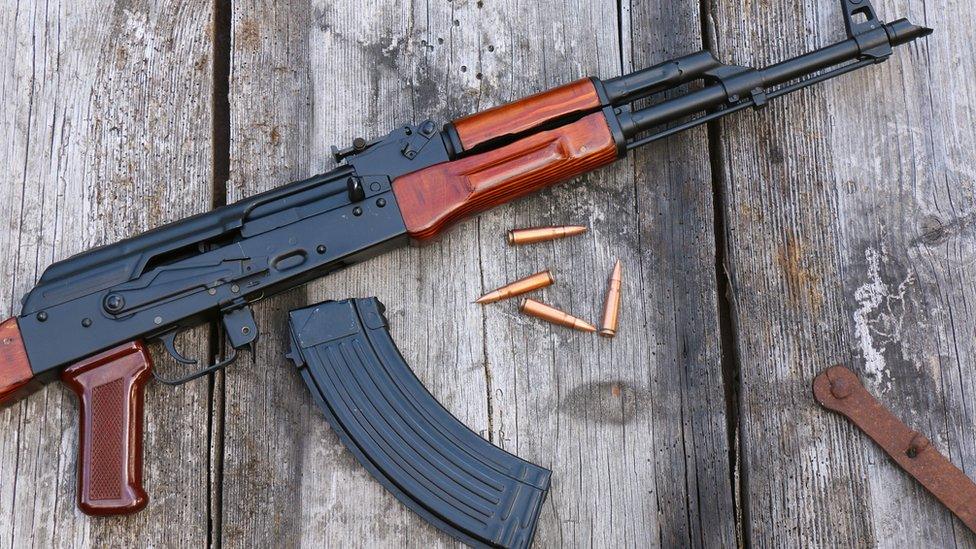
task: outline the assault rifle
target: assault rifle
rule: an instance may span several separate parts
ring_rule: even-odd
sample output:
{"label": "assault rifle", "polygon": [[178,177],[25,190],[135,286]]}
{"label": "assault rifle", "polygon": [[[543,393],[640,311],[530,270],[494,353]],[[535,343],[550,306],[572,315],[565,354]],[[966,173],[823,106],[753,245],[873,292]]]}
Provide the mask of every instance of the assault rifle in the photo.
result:
{"label": "assault rifle", "polygon": [[[231,349],[228,357],[179,379],[155,379],[177,385],[223,368],[235,360],[237,351],[251,346],[260,333],[249,306],[256,301],[399,246],[430,240],[458,221],[550,185],[612,163],[638,147],[750,107],[760,108],[775,98],[890,58],[895,46],[906,44],[932,32],[905,19],[882,23],[868,0],[841,0],[848,39],[762,69],[722,64],[709,51],[700,51],[610,80],[587,78],[441,125],[432,120],[403,126],[376,140],[355,139],[350,147],[333,151],[338,168],[53,264],[23,300],[21,314],[0,324],[0,404],[8,405],[45,382],[61,377],[80,397],[81,420],[78,504],[91,515],[136,512],[148,502],[141,484],[142,387],[153,374],[145,341],[159,341],[179,364],[196,364],[176,349],[176,337],[183,330],[218,319]],[[698,80],[701,86],[663,99],[661,92]],[[322,403],[321,385],[306,375],[311,390]],[[500,543],[469,534],[468,542]],[[633,108],[637,99],[649,99],[649,107]],[[506,509],[493,520],[507,520]],[[371,459],[364,449],[357,457]]]}

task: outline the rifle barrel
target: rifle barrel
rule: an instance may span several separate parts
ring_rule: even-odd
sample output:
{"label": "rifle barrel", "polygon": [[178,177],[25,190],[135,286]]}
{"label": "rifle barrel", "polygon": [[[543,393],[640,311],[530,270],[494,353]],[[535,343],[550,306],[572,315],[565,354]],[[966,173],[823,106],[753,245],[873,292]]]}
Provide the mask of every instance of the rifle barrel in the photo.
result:
{"label": "rifle barrel", "polygon": [[[782,95],[769,88],[786,84],[797,79],[807,79],[790,86],[791,91],[849,72],[844,64],[852,62],[859,68],[873,63],[859,63],[866,60],[883,61],[890,52],[890,47],[904,44],[932,33],[931,29],[915,25],[903,18],[888,24],[884,24],[873,32],[839,42],[758,70],[739,67],[728,67],[730,76],[724,81],[719,77],[718,82],[678,97],[635,111],[619,107],[616,112],[624,136],[629,140],[640,134],[679,120],[692,114],[724,108],[721,114],[713,113],[700,123],[738,111],[744,106],[760,106],[763,99],[755,99],[754,93],[776,97]],[[816,73],[832,67],[827,78],[818,78]],[[712,76],[719,72],[712,68],[703,71],[702,76]],[[646,138],[640,140],[641,144],[655,140]]]}

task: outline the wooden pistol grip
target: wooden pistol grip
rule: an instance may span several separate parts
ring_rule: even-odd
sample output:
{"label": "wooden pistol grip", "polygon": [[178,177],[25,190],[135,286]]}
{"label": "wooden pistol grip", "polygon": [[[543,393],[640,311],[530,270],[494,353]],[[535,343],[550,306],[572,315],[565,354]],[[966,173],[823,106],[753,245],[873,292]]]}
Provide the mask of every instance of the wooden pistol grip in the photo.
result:
{"label": "wooden pistol grip", "polygon": [[88,515],[109,515],[134,513],[142,509],[149,499],[142,485],[142,443],[144,386],[150,375],[151,358],[141,340],[122,345],[84,360],[65,369],[61,379],[78,395],[80,411],[78,507]]}
{"label": "wooden pistol grip", "polygon": [[34,377],[21,336],[16,318],[10,318],[0,324],[0,408],[7,407],[42,386]]}
{"label": "wooden pistol grip", "polygon": [[601,107],[602,103],[592,82],[588,77],[574,82],[452,121],[464,150],[469,150],[481,144],[503,136],[516,135],[568,115],[592,110]]}
{"label": "wooden pistol grip", "polygon": [[604,115],[597,112],[555,129],[539,132],[499,148],[428,167],[395,179],[392,187],[408,232],[413,239],[421,242],[434,237],[455,222],[558,182],[563,181],[611,163],[617,158],[616,144]]}

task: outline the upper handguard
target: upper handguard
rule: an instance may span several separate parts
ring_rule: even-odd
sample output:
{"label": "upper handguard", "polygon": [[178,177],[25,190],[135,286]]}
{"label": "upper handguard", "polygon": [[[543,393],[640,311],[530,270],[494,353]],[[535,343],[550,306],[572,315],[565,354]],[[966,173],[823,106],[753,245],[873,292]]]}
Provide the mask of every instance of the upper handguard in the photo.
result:
{"label": "upper handguard", "polygon": [[293,348],[288,357],[296,364],[312,394],[343,443],[381,484],[414,512],[458,540],[477,547],[528,547],[531,543],[539,515],[549,489],[551,472],[517,457],[489,443],[456,419],[428,392],[403,359],[388,331],[382,303],[373,298],[327,302],[291,311],[289,324]]}

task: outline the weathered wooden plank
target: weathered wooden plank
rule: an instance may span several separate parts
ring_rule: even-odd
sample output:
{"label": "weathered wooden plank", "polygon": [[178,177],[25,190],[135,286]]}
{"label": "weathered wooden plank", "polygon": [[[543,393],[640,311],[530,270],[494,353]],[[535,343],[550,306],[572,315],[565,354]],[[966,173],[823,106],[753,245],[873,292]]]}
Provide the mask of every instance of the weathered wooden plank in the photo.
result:
{"label": "weathered wooden plank", "polygon": [[[418,275],[401,280],[399,265],[416,265],[420,251],[405,250],[328,277],[323,281],[256,306],[258,322],[264,334],[258,349],[256,366],[245,361],[226,374],[227,395],[222,484],[223,509],[221,539],[231,545],[247,545],[274,539],[285,545],[341,545],[355,539],[390,545],[406,539],[437,539],[434,529],[419,521],[382,490],[342,447],[309,397],[296,372],[284,361],[287,310],[321,299],[376,295],[390,305],[389,318],[406,357],[421,375],[426,365],[416,359],[415,343],[400,338],[406,325],[423,326],[434,340],[442,331],[425,301],[441,293]],[[330,144],[345,144],[360,135],[371,137],[384,133],[409,115],[409,96],[403,91],[414,71],[399,64],[413,63],[409,54],[419,47],[410,9],[390,2],[364,17],[360,6],[313,3],[285,5],[249,2],[234,4],[230,102],[232,118],[230,201],[332,167],[328,154]],[[450,356],[455,347],[433,343],[429,361],[468,362],[463,354],[482,345],[458,342],[461,358]],[[445,264],[438,276],[457,269]],[[263,505],[253,506],[255,494],[259,494]],[[471,387],[453,380],[450,386]],[[479,423],[460,414],[470,425]]]}
{"label": "weathered wooden plank", "polygon": [[[637,363],[649,363],[654,406],[653,443],[655,450],[671,441],[668,452],[659,452],[655,475],[658,497],[657,510],[663,517],[659,541],[662,546],[730,547],[736,544],[737,520],[733,494],[736,464],[730,446],[722,368],[722,349],[717,302],[714,215],[707,132],[700,128],[660,142],[636,154],[635,174],[639,235],[635,257],[641,265],[643,311],[633,322],[648,322],[647,342],[655,349],[638,352]],[[634,69],[693,52],[702,48],[700,2],[662,2],[651,0],[632,4]]]}
{"label": "weathered wooden plank", "polygon": [[[589,319],[599,319],[608,274],[615,258],[623,259],[625,283],[620,333],[613,341],[573,333],[516,315],[514,303],[486,308],[495,441],[554,469],[553,491],[540,528],[539,545],[646,546],[726,546],[734,544],[734,524],[716,310],[710,178],[705,133],[700,131],[638,153],[637,157],[480,218],[484,289],[548,266],[554,270],[558,284],[543,291],[544,300]],[[612,3],[582,5],[572,27],[546,22],[559,7],[540,5],[538,11],[521,9],[521,22],[511,32],[529,43],[515,51],[519,86],[498,97],[499,102],[588,74],[609,77],[657,62],[701,48],[697,3],[626,2],[623,63],[617,56]],[[508,227],[548,224],[585,223],[592,229],[585,237],[526,247],[507,248],[502,237]],[[508,81],[508,74],[485,72],[487,81]]]}
{"label": "weathered wooden plank", "polygon": [[[0,214],[2,218],[0,270],[4,286],[0,307],[5,316],[19,312],[19,300],[49,263],[89,248],[210,208],[210,5],[205,3],[92,1],[63,3],[17,2],[0,9],[0,26],[3,30],[2,99],[0,122],[6,133],[2,154],[4,169],[0,186]],[[204,544],[207,538],[207,464],[208,387],[203,382],[176,391],[150,383],[146,400],[145,485],[151,496],[149,508],[133,517],[91,520],[75,508],[77,414],[75,396],[55,384],[0,414],[0,546]],[[207,340],[199,333],[187,338],[186,352],[207,355]],[[171,362],[155,354],[157,364],[164,367]]]}
{"label": "weathered wooden plank", "polygon": [[[623,308],[622,329],[614,345],[594,335],[572,331],[519,315],[517,299],[484,307],[485,369],[489,377],[490,439],[499,446],[553,470],[553,482],[536,537],[538,546],[562,545],[605,546],[649,535],[657,517],[642,504],[649,500],[652,451],[644,429],[638,426],[648,399],[645,365],[636,363],[625,345],[617,364],[608,359],[623,341],[637,342],[632,330],[635,308],[628,304]],[[618,253],[626,264],[628,301],[635,281],[631,242],[610,242],[609,236],[636,230],[632,219],[621,220],[624,226],[610,226],[605,220],[619,220],[612,210],[610,195],[620,199],[629,210],[634,203],[631,167],[626,164],[581,177],[479,217],[481,294],[522,276],[548,268],[555,274],[557,284],[540,293],[539,299],[594,323],[598,317],[607,275]],[[468,110],[483,109],[590,75],[605,76],[620,74],[621,58],[614,2],[594,2],[570,6],[555,2],[489,2],[484,9],[506,23],[483,26],[483,43],[493,44],[496,51],[481,55],[480,70],[484,75],[477,100]],[[508,228],[585,223],[592,228],[585,236],[522,247],[509,247],[504,239]]]}
{"label": "weathered wooden plank", "polygon": [[[227,373],[221,539],[232,545],[275,539],[282,542],[336,545],[359,539],[381,545],[424,544],[448,541],[386,495],[343,449],[310,402],[296,374],[283,361],[286,310],[312,300],[377,294],[388,306],[393,333],[410,364],[439,400],[464,422],[500,446],[554,469],[556,481],[540,527],[539,544],[602,545],[640,540],[647,543],[732,544],[734,531],[715,309],[710,198],[703,132],[694,139],[647,153],[636,163],[628,163],[462,224],[435,245],[393,253],[257,307],[264,335],[255,366],[245,362]],[[328,145],[382,134],[401,120],[448,119],[590,74],[613,77],[620,69],[616,5],[612,1],[569,6],[560,3],[456,2],[375,5],[367,18],[355,2],[278,6],[257,2],[235,3],[231,90],[232,128],[230,200],[327,168]],[[468,303],[486,289],[545,265],[556,268],[561,286],[543,294],[562,307],[597,317],[608,268],[617,255],[627,262],[629,300],[646,304],[625,307],[624,332],[612,343],[559,330],[518,317],[511,302],[483,310]],[[503,230],[519,224],[589,221],[595,228],[589,237],[517,250],[504,247]],[[688,1],[683,9],[663,12],[648,3],[634,9],[642,20],[679,30],[654,43],[687,46],[667,53],[685,53],[700,44],[696,5]],[[637,168],[644,173],[637,181],[669,185],[649,190],[634,184]],[[660,221],[672,209],[680,210],[682,219]],[[656,203],[653,214],[641,214],[644,200]],[[633,53],[641,64],[653,61],[644,50]],[[699,246],[688,254],[681,243]],[[639,259],[653,252],[654,262]]]}
{"label": "weathered wooden plank", "polygon": [[[973,39],[973,29],[958,16],[965,11],[959,2],[883,2],[875,7],[886,17],[905,16],[938,29],[933,38],[897,51],[891,61],[794,96],[758,116],[744,114],[722,124],[721,175],[725,191],[729,263],[742,383],[741,414],[749,537],[757,546],[812,545],[971,546],[976,538],[857,431],[814,405],[809,384],[817,372],[836,362],[849,362],[878,396],[972,476],[975,461],[973,424],[968,415],[973,396],[974,269],[973,186],[968,167],[973,161],[971,124],[974,71],[957,53]],[[725,60],[748,64],[772,62],[843,37],[842,19],[836,2],[810,4],[709,2],[711,31]]]}

